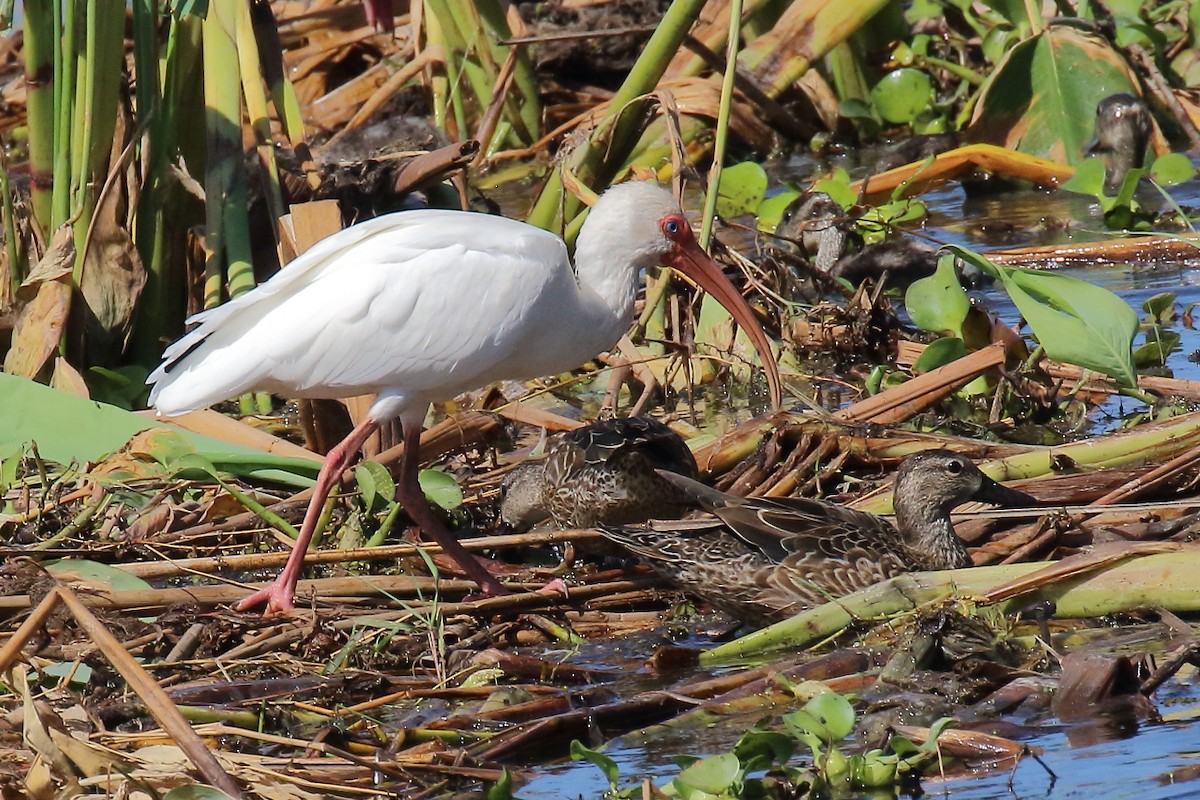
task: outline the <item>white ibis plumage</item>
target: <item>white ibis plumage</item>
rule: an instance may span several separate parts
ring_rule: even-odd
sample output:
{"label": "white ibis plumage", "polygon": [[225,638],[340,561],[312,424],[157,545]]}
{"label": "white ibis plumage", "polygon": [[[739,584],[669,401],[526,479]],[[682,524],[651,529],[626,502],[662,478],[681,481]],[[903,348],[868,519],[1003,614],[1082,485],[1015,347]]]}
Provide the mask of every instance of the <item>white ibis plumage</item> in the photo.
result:
{"label": "white ibis plumage", "polygon": [[417,450],[421,427],[430,404],[502,379],[526,379],[573,369],[614,344],[630,325],[639,272],[663,264],[679,270],[713,295],[751,337],[766,370],[774,406],[780,405],[780,383],[766,336],[746,302],[699,246],[677,202],[662,188],[646,182],[629,182],[610,187],[595,204],[578,236],[574,270],[564,240],[537,227],[500,217],[459,211],[427,210],[399,212],[357,224],[321,241],[255,290],[188,320],[197,326],[165,350],[164,362],[149,378],[151,403],[164,416],[182,414],[252,390],[264,390],[295,398],[338,398],[377,392],[378,398],[363,421],[327,455],[291,557],[275,582],[240,602],[241,610],[266,602],[268,614],[291,609],[304,555],[327,495],[365,441],[385,421],[400,419],[405,447],[397,483],[398,499],[421,530],[439,544],[487,594],[503,594],[505,588],[458,542],[428,506],[417,481]]}

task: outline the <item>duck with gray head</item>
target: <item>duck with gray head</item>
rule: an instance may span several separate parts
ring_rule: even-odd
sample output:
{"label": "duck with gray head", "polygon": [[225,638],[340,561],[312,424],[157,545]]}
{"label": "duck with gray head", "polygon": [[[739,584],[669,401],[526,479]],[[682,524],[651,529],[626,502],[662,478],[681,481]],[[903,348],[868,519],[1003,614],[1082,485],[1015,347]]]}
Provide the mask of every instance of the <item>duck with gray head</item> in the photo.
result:
{"label": "duck with gray head", "polygon": [[946,450],[928,450],[909,457],[898,470],[894,489],[895,525],[878,516],[825,501],[802,498],[741,498],[712,489],[689,479],[665,473],[661,475],[714,515],[711,521],[651,524],[648,528],[604,528],[604,535],[632,550],[686,591],[741,620],[756,624],[775,621],[905,572],[961,568],[972,564],[965,546],[955,533],[949,515],[955,507],[970,500],[1003,505],[1037,505],[1035,497],[1005,487],[988,477],[965,456]]}
{"label": "duck with gray head", "polygon": [[1097,107],[1094,136],[1085,148],[1085,155],[1100,155],[1104,160],[1106,171],[1105,191],[1111,194],[1118,192],[1130,170],[1142,167],[1150,139],[1152,124],[1151,113],[1140,99],[1129,93],[1119,93],[1103,98]]}
{"label": "duck with gray head", "polygon": [[525,462],[512,471],[502,484],[501,520],[515,530],[524,530],[549,518],[559,528],[572,528],[639,523],[651,518],[676,518],[694,504],[689,495],[656,473],[659,469],[693,478],[699,474],[696,462],[684,440],[666,425],[648,417],[633,417],[597,422],[566,433],[552,446],[546,458]]}

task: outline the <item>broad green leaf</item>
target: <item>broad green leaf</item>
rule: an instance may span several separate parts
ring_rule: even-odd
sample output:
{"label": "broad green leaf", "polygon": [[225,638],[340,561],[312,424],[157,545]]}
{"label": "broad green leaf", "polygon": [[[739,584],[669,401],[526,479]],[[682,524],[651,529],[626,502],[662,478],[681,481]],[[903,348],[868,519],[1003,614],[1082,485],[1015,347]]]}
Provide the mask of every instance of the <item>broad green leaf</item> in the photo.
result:
{"label": "broad green leaf", "polygon": [[914,281],[907,290],[905,296],[905,306],[914,325],[924,330],[936,333],[947,333],[962,339],[962,326],[970,309],[970,301],[958,278],[955,268],[955,258],[953,254],[944,254],[939,257],[936,270],[933,275]]}
{"label": "broad green leaf", "polygon": [[600,769],[609,783],[611,788],[615,790],[619,780],[619,769],[615,761],[605,754],[587,747],[577,740],[572,740],[570,744],[570,755],[573,760],[586,760]]}
{"label": "broad green leaf", "polygon": [[1148,314],[1151,321],[1158,322],[1168,322],[1176,318],[1174,306],[1178,294],[1172,292],[1160,292],[1146,299],[1142,305],[1142,309]]}
{"label": "broad green leaf", "polygon": [[757,221],[757,228],[761,231],[773,233],[779,225],[782,215],[791,202],[801,195],[797,191],[784,191],[770,197],[765,198],[759,205],[755,213]]}
{"label": "broad green leaf", "polygon": [[0,427],[0,452],[10,452],[35,440],[43,458],[58,463],[95,461],[122,448],[132,436],[149,428],[159,428],[173,432],[211,460],[219,470],[243,477],[301,487],[310,487],[321,464],[303,459],[280,457],[194,433],[106,404],[67,394],[29,380],[0,373],[0,406],[4,414],[4,422]]}
{"label": "broad green leaf", "polygon": [[850,759],[851,782],[854,787],[870,789],[891,786],[895,783],[898,759],[894,756],[885,756],[879,755],[879,751],[873,751],[869,754],[854,756]]}
{"label": "broad green leaf", "polygon": [[1126,61],[1103,37],[1066,25],[1051,25],[1042,33],[1027,39],[1012,47],[998,63],[983,85],[970,124],[971,129],[984,135],[985,141],[1071,165],[1082,163],[1084,146],[1092,133],[1092,125],[1099,100],[1119,92],[1134,92],[1133,79]]}
{"label": "broad green leaf", "polygon": [[1146,333],[1146,342],[1133,350],[1133,360],[1135,365],[1140,368],[1165,366],[1168,356],[1179,348],[1181,338],[1179,334],[1173,331],[1163,329],[1159,326],[1152,326]]}
{"label": "broad green leaf", "polygon": [[835,169],[827,176],[817,181],[811,189],[815,192],[823,192],[827,194],[845,210],[856,204],[858,199],[857,194],[850,187],[850,181],[849,174],[841,167]]}
{"label": "broad green leaf", "polygon": [[721,170],[717,190],[718,194],[716,207],[718,215],[727,219],[753,213],[758,207],[764,198],[768,183],[767,175],[762,166],[755,162],[743,162]]}
{"label": "broad green leaf", "polygon": [[419,472],[418,477],[421,488],[429,501],[447,511],[451,511],[462,505],[464,500],[461,490],[453,476],[440,469],[424,469]]}
{"label": "broad green leaf", "polygon": [[[76,576],[80,579],[92,584],[110,588],[114,591],[147,591],[153,588],[144,580],[114,566],[84,559],[61,559],[47,562],[44,567],[50,574],[61,577]],[[155,621],[156,616],[138,617],[143,622],[151,623]]]}
{"label": "broad green leaf", "polygon": [[76,664],[72,662],[57,662],[40,668],[39,672],[44,676],[55,679],[56,683],[69,675],[71,676],[70,683],[76,685],[86,685],[90,680],[94,670],[86,664]]}
{"label": "broad green leaf", "polygon": [[946,365],[967,355],[967,349],[963,340],[957,337],[943,337],[931,343],[921,354],[913,365],[913,373],[919,375]]}
{"label": "broad green leaf", "polygon": [[767,768],[772,765],[783,765],[790,759],[795,750],[795,740],[778,731],[759,729],[753,729],[744,734],[735,746],[733,752],[745,766],[747,772]]}
{"label": "broad green leaf", "polygon": [[368,510],[374,508],[377,500],[382,499],[385,504],[393,502],[396,495],[395,484],[389,471],[377,461],[365,460],[355,467],[355,477],[362,496],[363,507]]}
{"label": "broad green leaf", "polygon": [[805,705],[804,709],[822,721],[826,727],[833,741],[841,740],[850,734],[854,727],[855,713],[851,704],[843,695],[831,691],[815,697]]}
{"label": "broad green leaf", "polygon": [[934,98],[933,83],[927,74],[919,70],[905,67],[891,71],[880,80],[871,91],[872,101],[882,117],[887,121],[894,124],[908,124],[929,108]]}
{"label": "broad green leaf", "polygon": [[1179,153],[1171,153],[1155,159],[1150,168],[1150,176],[1155,183],[1165,187],[1181,184],[1195,177],[1197,171],[1195,166],[1186,155]]}
{"label": "broad green leaf", "polygon": [[1139,327],[1138,315],[1125,301],[1106,289],[1072,277],[1053,273],[1002,267],[960,246],[950,245],[948,249],[964,260],[974,264],[989,274],[1000,278],[1006,290],[1050,358],[1107,374],[1123,386],[1131,387],[1137,383],[1130,349]]}
{"label": "broad green leaf", "polygon": [[724,793],[736,782],[740,779],[742,771],[738,757],[732,753],[725,753],[698,760],[679,774],[673,782],[712,795],[719,795]]}
{"label": "broad green leaf", "polygon": [[45,563],[46,570],[56,576],[76,575],[81,579],[91,583],[109,587],[115,591],[128,591],[151,590],[152,588],[146,581],[114,566],[84,559],[59,559]]}
{"label": "broad green leaf", "polygon": [[504,767],[500,779],[486,792],[486,800],[516,800],[513,794],[513,782],[512,777],[507,767]]}
{"label": "broad green leaf", "polygon": [[1105,166],[1103,160],[1099,158],[1089,158],[1078,165],[1073,176],[1060,185],[1061,189],[1102,199],[1105,195],[1104,188],[1106,176]]}

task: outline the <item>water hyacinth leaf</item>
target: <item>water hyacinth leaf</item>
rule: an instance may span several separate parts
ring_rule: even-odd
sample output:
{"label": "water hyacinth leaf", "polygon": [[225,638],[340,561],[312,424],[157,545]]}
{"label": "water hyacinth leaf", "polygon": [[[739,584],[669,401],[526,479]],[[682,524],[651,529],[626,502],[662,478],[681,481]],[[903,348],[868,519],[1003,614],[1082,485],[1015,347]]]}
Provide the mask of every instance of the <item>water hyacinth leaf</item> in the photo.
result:
{"label": "water hyacinth leaf", "polygon": [[577,740],[572,740],[570,746],[570,755],[573,760],[585,760],[593,764],[602,772],[609,783],[611,789],[615,791],[619,780],[619,769],[615,761],[605,754],[587,747]]}
{"label": "water hyacinth leaf", "polygon": [[785,191],[764,199],[759,205],[755,212],[758,230],[773,233],[780,223],[783,213],[793,200],[800,196],[800,192],[792,191]]}
{"label": "water hyacinth leaf", "polygon": [[914,325],[929,332],[951,335],[962,339],[962,324],[970,311],[970,301],[958,278],[955,268],[954,254],[946,253],[939,257],[935,274],[912,282],[905,294],[905,306]]}
{"label": "water hyacinth leaf", "polygon": [[1173,292],[1161,292],[1146,299],[1142,305],[1142,309],[1148,314],[1151,321],[1165,323],[1174,320],[1175,316],[1174,305],[1178,295]]}
{"label": "water hyacinth leaf", "polygon": [[968,352],[965,344],[961,338],[955,337],[943,337],[931,343],[919,356],[913,366],[913,373],[919,375],[946,365],[966,356]]}
{"label": "water hyacinth leaf", "polygon": [[39,668],[40,675],[56,683],[69,677],[69,683],[77,687],[86,686],[90,680],[93,673],[92,668],[86,664],[71,662],[57,662]]}
{"label": "water hyacinth leaf", "polygon": [[1138,315],[1125,301],[1106,289],[1066,275],[1002,267],[960,246],[951,245],[947,248],[961,259],[1000,279],[1009,295],[1050,358],[1108,375],[1125,387],[1135,386],[1136,378],[1132,356],[1132,343],[1139,327]]}
{"label": "water hyacinth leaf", "polygon": [[1150,176],[1155,183],[1165,187],[1175,186],[1190,180],[1195,176],[1197,171],[1195,166],[1186,155],[1179,153],[1171,153],[1156,159],[1150,167]]}
{"label": "water hyacinth leaf", "polygon": [[395,484],[390,473],[383,465],[376,461],[366,460],[355,467],[355,477],[362,496],[363,507],[368,510],[374,508],[377,501],[381,498],[385,504],[390,503],[396,497]]}
{"label": "water hyacinth leaf", "polygon": [[857,755],[850,758],[851,781],[853,786],[860,788],[872,789],[891,786],[895,783],[898,760],[897,756],[885,756],[876,750],[863,755]]}
{"label": "water hyacinth leaf", "polygon": [[699,759],[680,773],[672,782],[679,796],[684,797],[695,796],[690,790],[697,790],[709,795],[722,795],[740,779],[742,772],[740,760],[732,752]]}
{"label": "water hyacinth leaf", "polygon": [[434,469],[424,469],[419,472],[418,477],[421,488],[429,501],[447,511],[451,511],[461,506],[464,500],[461,490],[453,476],[442,470]]}
{"label": "water hyacinth leaf", "polygon": [[929,108],[934,98],[934,92],[931,79],[922,71],[910,68],[900,68],[890,72],[881,79],[871,91],[871,98],[876,108],[885,120],[894,124],[908,124]]}
{"label": "water hyacinth leaf", "polygon": [[816,182],[811,191],[827,193],[842,209],[847,209],[856,204],[858,197],[856,192],[851,188],[849,174],[843,169],[839,167],[834,170],[826,177]]}
{"label": "water hyacinth leaf", "polygon": [[830,742],[838,741],[845,738],[854,730],[855,713],[851,704],[843,695],[831,691],[814,697],[803,708],[822,722],[828,732]]}
{"label": "water hyacinth leaf", "polygon": [[745,733],[735,746],[733,751],[743,764],[747,772],[767,768],[774,764],[785,764],[795,752],[795,740],[781,732],[756,728]]}
{"label": "water hyacinth leaf", "polygon": [[1060,188],[1065,190],[1098,198],[1103,198],[1106,175],[1103,161],[1098,158],[1090,158],[1080,164],[1071,178],[1061,184]]}
{"label": "water hyacinth leaf", "polygon": [[762,166],[754,162],[743,162],[721,170],[717,190],[717,215],[727,219],[754,213],[762,202],[768,185],[768,178]]}
{"label": "water hyacinth leaf", "polygon": [[1181,338],[1179,334],[1173,331],[1163,329],[1159,326],[1152,326],[1146,333],[1146,340],[1144,344],[1133,350],[1133,360],[1135,365],[1140,368],[1165,366],[1168,356],[1179,349]]}
{"label": "water hyacinth leaf", "polygon": [[511,774],[506,766],[502,771],[501,778],[486,792],[486,800],[516,800],[513,791],[513,782]]}
{"label": "water hyacinth leaf", "polygon": [[46,570],[53,575],[60,577],[72,576],[92,584],[110,588],[114,591],[147,591],[153,589],[146,581],[130,573],[110,565],[84,559],[60,559],[45,563]]}
{"label": "water hyacinth leaf", "polygon": [[984,134],[987,142],[1073,166],[1082,162],[1085,143],[1092,133],[1091,126],[1079,122],[1094,119],[1097,105],[1105,97],[1120,92],[1134,93],[1135,80],[1124,58],[1104,37],[1067,25],[1052,25],[1040,34],[1024,40],[1010,49],[998,63],[983,85],[969,127]]}

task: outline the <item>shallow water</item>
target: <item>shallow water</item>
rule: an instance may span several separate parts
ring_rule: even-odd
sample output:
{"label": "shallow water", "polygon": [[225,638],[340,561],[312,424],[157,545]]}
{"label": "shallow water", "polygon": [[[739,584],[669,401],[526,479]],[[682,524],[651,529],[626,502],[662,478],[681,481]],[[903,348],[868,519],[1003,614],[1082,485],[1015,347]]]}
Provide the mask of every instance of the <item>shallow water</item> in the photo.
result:
{"label": "shallow water", "polygon": [[[1110,800],[1200,797],[1200,682],[1193,670],[1164,684],[1153,698],[1162,719],[1140,720],[1104,715],[1088,721],[1064,726],[1051,716],[1032,723],[1024,743],[1044,750],[1042,757],[1057,779],[1027,757],[1012,774],[1007,770],[951,779],[927,778],[921,784],[926,793],[964,800],[990,800],[997,797]],[[940,242],[961,244],[985,252],[992,249],[1099,240],[1113,235],[1104,230],[1098,205],[1066,192],[1018,191],[979,200],[968,198],[957,185],[949,185],[923,197],[931,212],[923,233]],[[753,719],[744,726],[731,724],[639,741],[635,735],[605,751],[620,767],[624,786],[635,778],[648,777],[658,782],[679,772],[670,759],[677,754],[710,755],[727,751]],[[1200,303],[1200,257],[1194,263],[1114,264],[1062,268],[1061,272],[1108,287],[1140,311],[1143,301],[1160,292],[1176,292],[1179,311]],[[608,786],[600,772],[590,764],[566,762],[529,771],[534,777],[516,792],[525,799],[599,797]],[[654,636],[635,642],[593,644],[570,659],[573,663],[614,664],[612,650],[622,647],[619,662],[626,675],[616,686],[622,692],[649,688],[630,667],[653,651]],[[1169,357],[1167,366],[1174,377],[1200,381],[1200,366],[1187,357],[1200,349],[1200,333],[1176,322],[1172,328],[1181,335],[1181,348]],[[1115,397],[1093,414],[1090,434],[1112,428],[1126,415],[1143,409],[1139,402]],[[974,298],[1006,321],[1015,322],[1019,315],[1003,290],[995,287],[975,292]],[[818,169],[806,158],[775,165],[777,181],[800,181]],[[1181,207],[1200,208],[1200,180],[1170,190]],[[1140,201],[1153,207],[1158,195],[1141,193]],[[703,648],[702,638],[690,643]]]}

